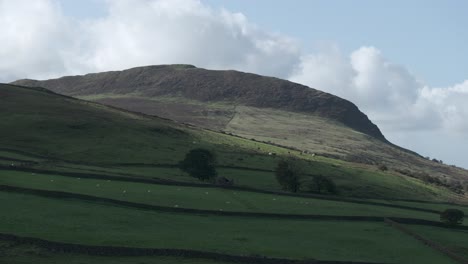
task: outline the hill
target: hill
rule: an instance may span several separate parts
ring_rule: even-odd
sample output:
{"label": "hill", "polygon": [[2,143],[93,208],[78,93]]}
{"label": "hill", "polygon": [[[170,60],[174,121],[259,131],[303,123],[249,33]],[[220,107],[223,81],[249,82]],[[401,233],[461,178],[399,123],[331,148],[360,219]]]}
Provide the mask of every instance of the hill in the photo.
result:
{"label": "hill", "polygon": [[337,97],[302,85],[279,79],[234,71],[215,71],[202,69],[189,65],[162,65],[133,68],[128,70],[65,77],[45,81],[29,80],[21,80],[14,82],[21,85],[45,87],[58,93],[138,112],[162,117],[217,131],[221,131],[246,138],[280,145],[303,151],[307,153],[375,166],[384,165],[405,175],[454,186],[459,189],[463,185],[468,186],[468,171],[428,160],[413,152],[394,145],[387,141],[378,128],[353,103]]}
{"label": "hill", "polygon": [[[417,179],[390,171],[381,171],[372,166],[356,164],[319,156],[305,155],[298,151],[202,129],[165,119],[131,112],[57,94],[44,89],[0,84],[0,195],[2,216],[0,220],[0,262],[13,263],[195,263],[203,264],[216,263],[314,263],[419,263],[450,264],[453,256],[435,247],[428,247],[411,236],[417,235],[428,244],[443,244],[445,249],[461,259],[468,257],[466,225],[448,226],[439,222],[439,212],[449,207],[468,212],[467,206],[446,202],[465,199],[442,186],[431,185]],[[303,188],[299,193],[284,193],[275,179],[273,171],[279,158],[294,156],[305,170],[304,180],[310,180],[311,175],[322,174],[336,182],[340,195],[322,195]],[[218,158],[217,169],[220,175],[234,180],[234,186],[224,186],[196,180],[178,169],[177,164],[188,150],[199,147],[210,149]]]}
{"label": "hill", "polygon": [[[194,181],[176,168],[177,164],[190,149],[201,147],[211,149],[216,153],[220,169],[224,176],[234,178],[240,185],[266,190],[279,191],[280,187],[276,182],[273,173],[277,160],[286,155],[291,155],[303,160],[303,166],[311,174],[323,173],[333,177],[341,189],[341,195],[348,196],[394,198],[429,200],[442,200],[455,199],[457,195],[441,187],[424,184],[420,180],[390,172],[379,172],[376,167],[359,165],[320,156],[303,155],[301,151],[288,149],[257,141],[244,139],[226,134],[205,130],[157,117],[135,113],[57,94],[43,88],[32,88],[10,85],[0,85],[0,122],[2,126],[0,133],[0,154],[6,164],[11,160],[26,164],[26,168],[71,170],[77,172],[91,172],[95,171],[133,175],[171,180]],[[268,153],[277,153],[275,157]]]}
{"label": "hill", "polygon": [[[180,97],[207,103],[220,102],[225,102],[229,104],[249,106],[260,108],[271,108],[296,112],[314,114],[340,122],[358,131],[382,140],[385,140],[379,129],[352,103],[340,98],[299,84],[275,78],[234,71],[211,71],[188,65],[174,65],[152,66],[135,68],[119,72],[109,72],[97,74],[90,74],[83,76],[73,76],[41,82],[30,80],[19,80],[14,84],[45,87],[55,92],[72,96],[83,96],[101,94],[123,95],[130,94],[138,95],[145,98],[162,97]],[[131,100],[126,104],[132,104]]]}

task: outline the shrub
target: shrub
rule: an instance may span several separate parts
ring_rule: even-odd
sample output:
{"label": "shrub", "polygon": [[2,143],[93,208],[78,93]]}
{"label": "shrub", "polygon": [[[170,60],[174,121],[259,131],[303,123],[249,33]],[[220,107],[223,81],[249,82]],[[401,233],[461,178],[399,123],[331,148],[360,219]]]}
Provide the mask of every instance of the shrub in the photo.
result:
{"label": "shrub", "polygon": [[388,167],[384,164],[380,164],[378,167],[379,170],[382,171],[387,171],[388,169]]}
{"label": "shrub", "polygon": [[440,220],[445,223],[449,225],[461,225],[464,219],[464,212],[460,210],[456,209],[446,209],[445,211],[441,212],[440,216]]}
{"label": "shrub", "polygon": [[187,173],[191,176],[203,181],[210,180],[216,178],[217,174],[215,166],[216,160],[214,154],[208,150],[200,148],[196,148],[198,149],[193,149],[188,152],[183,160],[179,164],[180,169]]}

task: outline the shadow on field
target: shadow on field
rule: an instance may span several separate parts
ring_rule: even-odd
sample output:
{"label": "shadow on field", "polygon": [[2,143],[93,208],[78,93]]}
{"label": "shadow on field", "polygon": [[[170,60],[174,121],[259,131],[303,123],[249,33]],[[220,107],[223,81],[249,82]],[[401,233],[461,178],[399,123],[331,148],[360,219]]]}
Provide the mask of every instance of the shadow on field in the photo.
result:
{"label": "shadow on field", "polygon": [[34,245],[52,252],[86,254],[86,255],[103,256],[168,256],[188,258],[203,259],[235,263],[270,264],[379,264],[374,262],[331,261],[323,261],[310,259],[306,260],[283,259],[279,258],[271,258],[259,256],[245,256],[233,255],[211,252],[181,249],[147,248],[119,247],[109,246],[96,246],[57,242],[40,239],[38,238],[24,237],[8,234],[0,234],[0,240],[9,241],[19,244],[23,244]]}

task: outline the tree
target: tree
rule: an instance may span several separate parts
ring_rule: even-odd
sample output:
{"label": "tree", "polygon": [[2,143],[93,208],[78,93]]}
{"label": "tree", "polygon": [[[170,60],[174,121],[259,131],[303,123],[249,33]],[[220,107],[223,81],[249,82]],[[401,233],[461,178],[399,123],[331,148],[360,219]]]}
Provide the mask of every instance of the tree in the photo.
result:
{"label": "tree", "polygon": [[301,184],[300,180],[302,176],[302,172],[298,164],[294,160],[290,159],[283,159],[278,162],[275,172],[275,175],[278,182],[284,190],[294,192],[298,192]]}
{"label": "tree", "polygon": [[319,193],[325,193],[336,194],[337,192],[336,186],[332,179],[329,178],[322,175],[313,175],[312,177],[312,181],[308,184],[309,190],[309,191]]}
{"label": "tree", "polygon": [[460,210],[456,209],[446,209],[445,211],[441,212],[440,216],[440,220],[445,223],[451,225],[458,225],[462,224],[464,217],[464,212]]}
{"label": "tree", "polygon": [[180,169],[187,173],[191,176],[203,181],[211,180],[215,178],[217,174],[215,166],[216,162],[215,155],[208,150],[200,148],[196,148],[198,149],[193,149],[188,152],[183,160],[179,164]]}

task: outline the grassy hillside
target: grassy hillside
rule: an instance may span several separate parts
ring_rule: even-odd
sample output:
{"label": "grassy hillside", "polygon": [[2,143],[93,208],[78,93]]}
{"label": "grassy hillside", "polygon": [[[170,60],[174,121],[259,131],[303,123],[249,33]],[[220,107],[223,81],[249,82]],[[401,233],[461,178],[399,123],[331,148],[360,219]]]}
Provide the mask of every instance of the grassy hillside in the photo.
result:
{"label": "grassy hillside", "polygon": [[70,76],[43,82],[31,80],[18,80],[15,84],[31,86],[42,86],[63,94],[76,96],[81,95],[90,95],[107,93],[116,94],[130,94],[139,95],[148,98],[164,96],[178,96],[203,102],[218,102],[223,101],[247,106],[276,108],[291,111],[312,113],[338,121],[356,130],[380,139],[385,140],[379,129],[352,103],[341,98],[295,83],[275,78],[234,71],[213,71],[202,69],[189,65],[161,65],[155,66],[139,67],[123,71],[109,72],[79,76]]}
{"label": "grassy hillside", "polygon": [[[277,161],[281,155],[292,155],[303,159],[302,163],[308,174],[325,174],[334,178],[344,196],[377,197],[386,198],[444,200],[454,199],[458,196],[445,189],[423,183],[416,179],[378,171],[373,167],[356,167],[351,164],[321,157],[317,157],[263,143],[190,127],[164,119],[127,112],[97,104],[57,95],[42,89],[35,89],[6,85],[1,85],[0,90],[4,98],[0,107],[0,121],[3,128],[0,132],[1,157],[5,157],[4,164],[10,164],[9,159],[28,160],[31,155],[40,161],[27,165],[36,168],[60,170],[87,171],[97,170],[103,172],[127,174],[139,177],[154,177],[168,180],[191,181],[194,180],[174,167],[191,148],[202,147],[211,149],[216,153],[219,163],[220,175],[234,179],[238,185],[248,186],[261,189],[280,190],[273,173]],[[276,152],[279,156],[269,156],[269,152]]]}
{"label": "grassy hillside", "polygon": [[167,118],[217,131],[223,131],[251,139],[274,143],[323,156],[336,158],[356,163],[378,166],[383,164],[398,173],[429,181],[436,180],[446,185],[468,187],[468,172],[463,169],[434,162],[387,142],[377,127],[351,103],[335,96],[307,87],[279,79],[232,71],[213,71],[201,69],[188,65],[163,65],[134,68],[130,70],[64,77],[47,81],[21,80],[14,83],[23,85],[44,87],[60,93],[129,110]]}
{"label": "grassy hillside", "polygon": [[[376,263],[454,263],[450,258],[386,224],[384,218],[400,221],[425,236],[442,241],[455,251],[463,255],[467,248],[449,234],[463,236],[468,227],[449,228],[439,223],[438,212],[453,206],[468,212],[467,206],[445,203],[449,201],[463,202],[465,198],[445,188],[427,184],[417,179],[387,171],[379,171],[374,166],[360,165],[321,156],[305,155],[298,151],[193,127],[163,119],[124,111],[55,94],[43,89],[0,84],[0,202],[0,209],[4,212],[0,220],[0,263],[60,263],[66,260],[71,263],[227,263],[237,262],[265,263],[327,263],[321,261]],[[304,191],[296,194],[282,192],[273,173],[277,161],[286,155],[298,158],[307,175],[322,174],[336,181],[339,192],[337,196],[312,194]],[[208,148],[216,154],[219,161],[217,167],[219,175],[234,179],[234,187],[225,187],[197,181],[175,167],[188,150],[197,147]]]}

